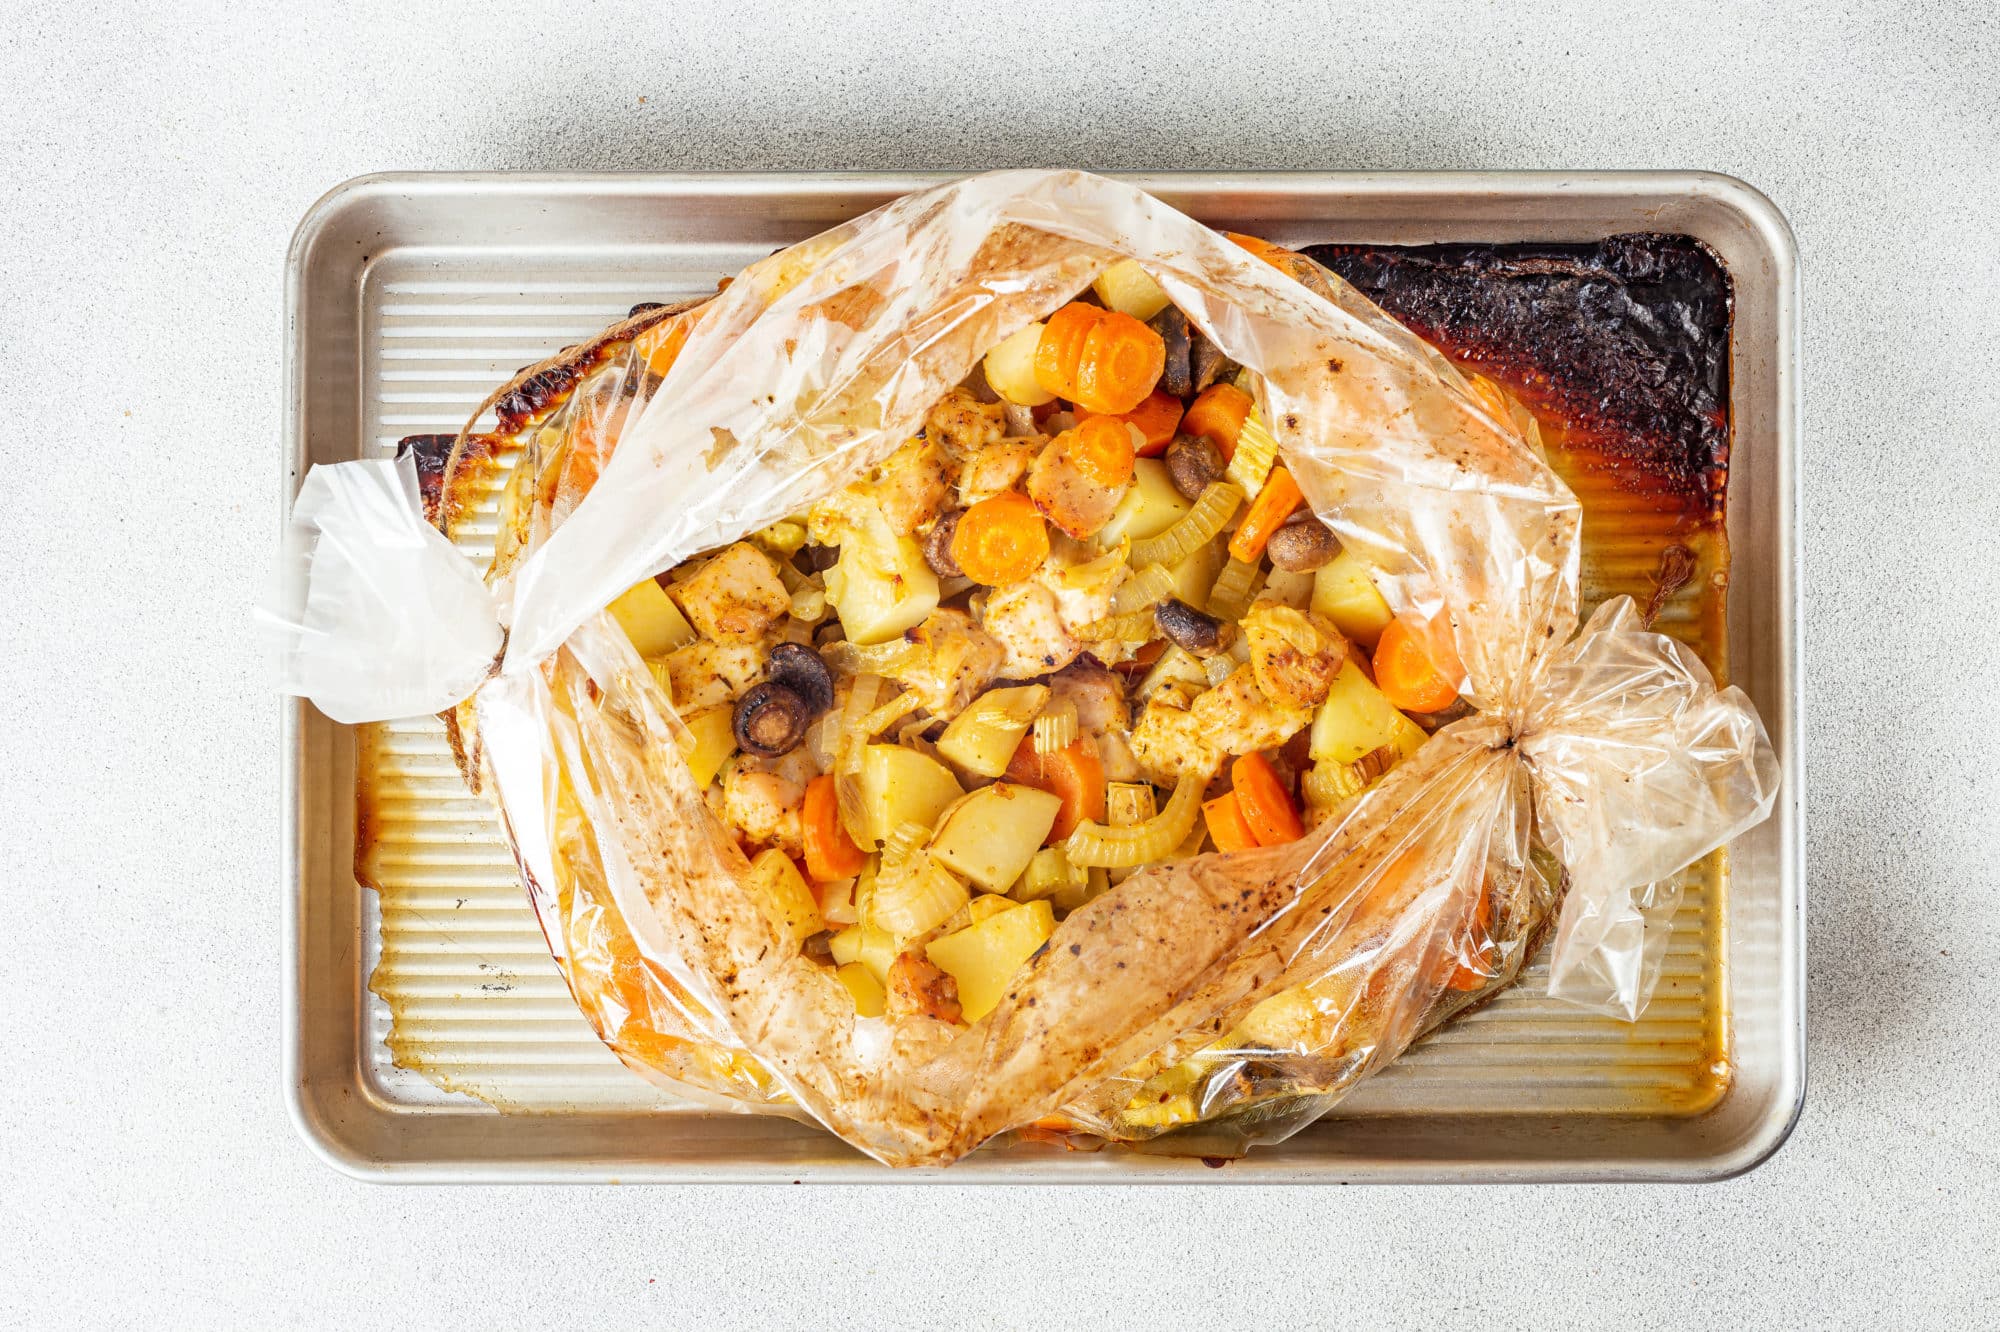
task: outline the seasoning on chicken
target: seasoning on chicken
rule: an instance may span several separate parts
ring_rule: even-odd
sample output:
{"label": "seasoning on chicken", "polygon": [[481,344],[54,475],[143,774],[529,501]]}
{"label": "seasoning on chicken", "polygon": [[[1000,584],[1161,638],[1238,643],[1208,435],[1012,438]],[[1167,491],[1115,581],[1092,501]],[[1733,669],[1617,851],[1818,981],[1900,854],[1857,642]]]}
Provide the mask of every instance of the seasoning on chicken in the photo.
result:
{"label": "seasoning on chicken", "polygon": [[1257,684],[1253,667],[1246,665],[1239,667],[1218,686],[1203,693],[1194,702],[1192,711],[1205,734],[1209,735],[1225,754],[1242,755],[1265,749],[1275,749],[1313,720],[1313,709],[1276,700],[1266,695]]}
{"label": "seasoning on chicken", "polygon": [[1130,728],[1130,709],[1125,697],[1123,682],[1116,673],[1094,662],[1080,659],[1059,671],[1049,680],[1053,704],[1067,702],[1075,708],[1079,730],[1095,737],[1109,731],[1122,732]]}
{"label": "seasoning on chicken", "polygon": [[962,387],[951,390],[930,410],[925,423],[925,436],[952,458],[964,459],[1003,439],[1006,429],[1004,409],[1000,403],[982,403],[968,390]]}
{"label": "seasoning on chicken", "polygon": [[726,768],[722,783],[722,819],[744,845],[752,847],[775,846],[796,857],[803,854],[801,812],[805,795],[805,784],[793,781],[778,772],[756,769],[745,763],[735,763]]}
{"label": "seasoning on chicken", "polygon": [[1347,642],[1335,627],[1323,619],[1274,600],[1259,599],[1241,621],[1256,682],[1265,696],[1285,706],[1311,709],[1325,700],[1334,678],[1347,657]]}
{"label": "seasoning on chicken", "polygon": [[994,590],[987,600],[981,618],[982,628],[1003,646],[1007,655],[1000,673],[1010,678],[1026,679],[1061,669],[1075,659],[1082,650],[1082,643],[1073,635],[1060,610],[1055,594],[1041,583],[1018,583]]}
{"label": "seasoning on chicken", "polygon": [[774,622],[787,613],[792,600],[771,558],[748,542],[739,542],[719,552],[676,589],[678,601],[690,622],[703,637],[718,643],[739,644],[759,642]]}
{"label": "seasoning on chicken", "polygon": [[763,672],[763,654],[756,644],[721,644],[703,638],[669,653],[664,661],[673,703],[682,715],[733,702],[740,694],[754,684]]}
{"label": "seasoning on chicken", "polygon": [[1110,521],[1132,478],[1135,454],[1128,425],[1110,418],[1088,418],[1052,439],[1036,458],[1028,473],[1027,489],[1037,508],[1059,529],[1076,539],[1091,537]]}
{"label": "seasoning on chicken", "polygon": [[1191,709],[1191,700],[1183,685],[1166,685],[1152,692],[1131,735],[1130,751],[1144,779],[1158,786],[1173,787],[1185,773],[1208,779],[1219,769],[1223,753],[1202,730]]}
{"label": "seasoning on chicken", "polygon": [[877,479],[868,487],[889,526],[897,536],[911,536],[938,517],[953,487],[947,456],[937,445],[918,439],[905,443],[880,466]]}
{"label": "seasoning on chicken", "polygon": [[967,507],[1013,488],[1021,481],[1046,443],[1041,436],[1031,438],[1002,440],[987,446],[966,458],[961,471],[959,483],[959,503]]}
{"label": "seasoning on chicken", "polygon": [[904,637],[929,649],[919,664],[895,675],[898,680],[922,699],[923,709],[936,718],[947,719],[956,715],[1000,673],[1007,659],[1007,650],[1000,642],[982,630],[966,611],[942,607]]}

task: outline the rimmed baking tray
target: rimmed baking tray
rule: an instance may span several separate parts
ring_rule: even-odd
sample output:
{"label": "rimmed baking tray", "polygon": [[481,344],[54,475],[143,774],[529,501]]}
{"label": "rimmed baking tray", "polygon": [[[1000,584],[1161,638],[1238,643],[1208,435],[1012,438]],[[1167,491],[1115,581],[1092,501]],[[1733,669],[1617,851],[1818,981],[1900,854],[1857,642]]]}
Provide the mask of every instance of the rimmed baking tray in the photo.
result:
{"label": "rimmed baking tray", "polygon": [[[1754,1168],[1784,1141],[1803,1101],[1804,1073],[1796,488],[1796,264],[1789,227],[1768,200],[1739,181],[1707,173],[1266,173],[1127,177],[1201,220],[1287,244],[1584,241],[1633,230],[1687,233],[1709,245],[1734,280],[1726,655],[1732,679],[1756,700],[1786,770],[1775,817],[1692,872],[1657,999],[1636,1025],[1585,1016],[1542,997],[1540,967],[1488,1007],[1434,1034],[1309,1131],[1215,1171],[1197,1160],[1115,1151],[1077,1155],[1026,1144],[992,1146],[946,1171],[888,1172],[812,1126],[673,1101],[626,1072],[585,1028],[548,956],[492,814],[464,791],[436,723],[344,728],[294,700],[284,706],[285,1072],[288,1107],[303,1136],[334,1167],[379,1180],[1230,1182],[1708,1180]],[[635,302],[701,294],[755,258],[943,177],[924,175],[419,174],[366,176],[333,189],[301,221],[287,264],[285,507],[309,464],[388,454],[402,435],[450,431],[508,373],[608,324]],[[380,895],[356,882],[357,844]],[[491,538],[474,523],[469,548]]]}

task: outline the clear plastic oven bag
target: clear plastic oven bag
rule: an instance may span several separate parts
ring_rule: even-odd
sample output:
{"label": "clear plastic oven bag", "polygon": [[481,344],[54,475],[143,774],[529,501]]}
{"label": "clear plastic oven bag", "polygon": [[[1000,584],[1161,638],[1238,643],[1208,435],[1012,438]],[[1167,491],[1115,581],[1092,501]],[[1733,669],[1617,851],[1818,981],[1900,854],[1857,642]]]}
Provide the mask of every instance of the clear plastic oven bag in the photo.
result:
{"label": "clear plastic oven bag", "polygon": [[[1749,701],[1618,600],[1578,627],[1580,506],[1539,454],[1527,414],[1472,387],[1439,354],[1323,269],[1284,250],[1255,254],[1130,186],[1077,172],[1008,172],[965,179],[904,198],[753,265],[706,304],[631,319],[561,367],[561,405],[524,431],[485,581],[437,536],[375,462],[316,468],[294,510],[308,595],[290,611],[285,684],[347,721],[454,705],[471,776],[497,803],[546,934],[586,1017],[627,1063],[654,1079],[734,1107],[805,1114],[889,1164],[946,1163],[1009,1129],[1135,1140],[1178,1129],[1212,1152],[1283,1139],[1450,1014],[1510,982],[1557,906],[1552,989],[1573,1002],[1631,1018],[1644,1004],[1659,964],[1659,911],[1683,866],[1766,817],[1779,781],[1774,755]],[[1373,565],[1395,611],[1449,628],[1473,709],[1300,842],[1177,862],[1137,873],[1069,915],[992,1011],[968,1028],[923,1016],[863,1018],[830,969],[800,952],[747,884],[749,861],[711,813],[682,756],[687,731],[663,688],[604,608],[628,585],[802,510],[873,468],[1007,335],[1063,305],[1117,258],[1134,257],[1226,355],[1256,374],[1259,410],[1314,510]]]}

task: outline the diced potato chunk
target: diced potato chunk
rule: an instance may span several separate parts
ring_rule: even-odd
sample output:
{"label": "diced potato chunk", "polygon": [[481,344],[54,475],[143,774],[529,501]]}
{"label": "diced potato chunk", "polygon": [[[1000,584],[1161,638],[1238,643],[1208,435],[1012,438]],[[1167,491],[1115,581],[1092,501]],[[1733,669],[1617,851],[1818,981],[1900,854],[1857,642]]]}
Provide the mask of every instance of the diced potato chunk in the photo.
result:
{"label": "diced potato chunk", "polygon": [[886,993],[883,982],[859,962],[851,962],[837,967],[836,976],[855,999],[857,1015],[867,1018],[881,1017],[885,1010]]}
{"label": "diced potato chunk", "polygon": [[1044,325],[1038,322],[1027,325],[993,347],[986,355],[984,362],[988,385],[1004,399],[1021,406],[1040,406],[1053,400],[1055,395],[1042,388],[1034,375],[1034,357]]}
{"label": "diced potato chunk", "polygon": [[1047,837],[1062,803],[1058,796],[1035,788],[1002,782],[975,791],[944,812],[930,850],[937,859],[989,892],[1002,893],[1020,877]]}
{"label": "diced potato chunk", "polygon": [[1279,601],[1295,609],[1306,610],[1317,585],[1316,573],[1274,569],[1268,573],[1261,593],[1261,597]]}
{"label": "diced potato chunk", "polygon": [[733,708],[726,706],[717,706],[696,714],[685,722],[693,738],[692,747],[686,751],[687,764],[697,786],[704,788],[711,783],[724,764],[736,751],[733,723]]}
{"label": "diced potato chunk", "polygon": [[773,847],[759,854],[751,863],[751,889],[781,923],[786,934],[794,944],[800,944],[823,928],[817,904],[808,885],[789,856]]}
{"label": "diced potato chunk", "polygon": [[925,753],[893,744],[871,744],[864,750],[861,787],[869,835],[877,844],[902,823],[910,822],[933,829],[942,811],[965,794],[950,770]]}
{"label": "diced potato chunk", "polygon": [[1017,747],[1051,693],[1046,685],[1032,685],[988,690],[952,721],[936,744],[940,754],[967,771],[986,777],[998,777],[1004,772]]}
{"label": "diced potato chunk", "polygon": [[634,585],[612,602],[608,609],[643,657],[652,658],[661,657],[691,641],[695,631],[669,596],[654,579],[649,578]]}
{"label": "diced potato chunk", "polygon": [[1164,290],[1134,259],[1121,259],[1102,272],[1092,286],[1106,307],[1143,321],[1150,320],[1167,306],[1169,298]]}
{"label": "diced potato chunk", "polygon": [[1020,905],[1008,897],[987,893],[974,897],[968,905],[967,910],[971,923],[976,924],[988,919],[1002,911],[1013,908]]}
{"label": "diced potato chunk", "polygon": [[1224,550],[1221,542],[1213,540],[1173,568],[1169,573],[1174,585],[1174,596],[1198,610],[1205,610],[1209,593],[1224,563]]}
{"label": "diced potato chunk", "polygon": [[1423,730],[1398,710],[1361,671],[1353,661],[1347,661],[1333,680],[1330,690],[1313,723],[1310,744],[1311,758],[1349,764],[1383,745],[1392,746],[1407,757],[1420,748],[1427,738]]}
{"label": "diced potato chunk", "polygon": [[1155,458],[1136,459],[1133,481],[1110,519],[1095,537],[1101,546],[1111,547],[1123,536],[1138,542],[1155,536],[1170,527],[1193,506],[1176,488],[1165,463]]}
{"label": "diced potato chunk", "polygon": [[926,951],[931,961],[956,981],[960,1005],[966,1022],[976,1022],[996,1006],[1015,975],[1053,933],[1054,919],[1050,902],[1042,899],[1004,912],[929,944]]}
{"label": "diced potato chunk", "polygon": [[826,598],[839,614],[847,639],[861,646],[884,642],[919,624],[938,607],[939,584],[915,539],[897,536],[872,501],[855,501],[847,507],[852,520],[840,534],[840,557],[824,578]]}
{"label": "diced potato chunk", "polygon": [[1329,620],[1346,636],[1373,650],[1382,632],[1394,617],[1392,611],[1372,581],[1368,564],[1352,551],[1345,550],[1316,572],[1310,607],[1313,612]]}

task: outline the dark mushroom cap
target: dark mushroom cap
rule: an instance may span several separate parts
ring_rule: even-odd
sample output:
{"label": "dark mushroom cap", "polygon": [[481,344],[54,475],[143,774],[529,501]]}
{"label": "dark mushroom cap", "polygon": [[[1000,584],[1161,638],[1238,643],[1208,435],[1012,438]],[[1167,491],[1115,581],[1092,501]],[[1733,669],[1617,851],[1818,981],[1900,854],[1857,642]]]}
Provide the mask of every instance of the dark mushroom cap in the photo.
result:
{"label": "dark mushroom cap", "polygon": [[1185,398],[1193,392],[1193,378],[1190,360],[1190,324],[1185,314],[1176,307],[1170,304],[1148,321],[1149,326],[1161,335],[1165,350],[1164,367],[1159,387],[1173,396]]}
{"label": "dark mushroom cap", "polygon": [[795,692],[783,685],[766,681],[747,691],[737,703],[733,719],[734,736],[740,748],[759,757],[774,758],[789,752],[802,741],[811,722],[811,716],[806,702]]}
{"label": "dark mushroom cap", "polygon": [[963,571],[951,551],[951,543],[964,510],[950,509],[941,514],[929,532],[922,537],[921,548],[928,566],[940,577],[954,578],[963,576]]}
{"label": "dark mushroom cap", "polygon": [[1226,465],[1219,449],[1207,437],[1177,434],[1166,450],[1165,461],[1176,489],[1186,498],[1197,499],[1214,482],[1222,479],[1226,472]]}
{"label": "dark mushroom cap", "polygon": [[787,688],[801,700],[810,712],[809,720],[822,714],[832,707],[834,699],[834,684],[830,673],[819,655],[810,648],[800,644],[787,642],[773,648],[768,658],[766,674],[769,681]]}
{"label": "dark mushroom cap", "polygon": [[1231,636],[1227,631],[1229,627],[1217,618],[1206,614],[1177,598],[1170,598],[1155,607],[1155,620],[1162,633],[1178,646],[1199,656],[1209,655],[1227,645]]}
{"label": "dark mushroom cap", "polygon": [[1309,515],[1286,523],[1270,536],[1267,546],[1267,554],[1274,567],[1289,572],[1308,572],[1316,570],[1331,562],[1342,550],[1339,539],[1322,523]]}

